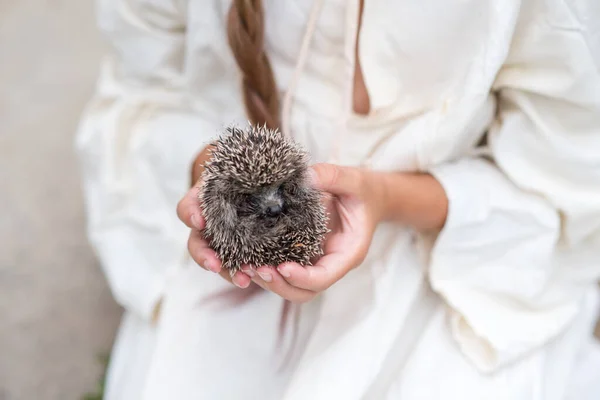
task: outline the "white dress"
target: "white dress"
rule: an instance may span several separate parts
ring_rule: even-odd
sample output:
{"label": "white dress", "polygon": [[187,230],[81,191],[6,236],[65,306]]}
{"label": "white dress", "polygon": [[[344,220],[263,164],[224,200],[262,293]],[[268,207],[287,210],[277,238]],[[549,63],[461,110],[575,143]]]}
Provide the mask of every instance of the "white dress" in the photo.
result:
{"label": "white dress", "polygon": [[[269,399],[533,400],[600,399],[600,349],[593,350],[592,331],[599,309],[597,282],[600,272],[600,4],[594,0],[423,0],[419,1],[365,0],[359,54],[372,109],[368,116],[353,115],[351,98],[360,0],[266,0],[266,49],[287,107],[284,116],[290,134],[310,151],[314,162],[332,161],[345,165],[365,165],[376,170],[429,171],[441,182],[449,197],[449,216],[442,231],[432,236],[419,235],[402,225],[380,225],[365,262],[312,302],[297,307],[295,323],[286,327],[282,348],[276,347],[282,299],[268,292],[234,308],[204,298],[231,286],[224,279],[198,268],[187,254],[187,228],[175,217],[176,204],[187,190],[191,162],[204,145],[228,124],[245,124],[237,67],[227,44],[225,22],[230,0],[98,0],[98,24],[115,51],[105,61],[95,95],[82,118],[77,137],[88,216],[90,240],[98,254],[115,297],[126,311],[112,356],[106,400]],[[150,315],[161,301],[161,317],[154,323]],[[475,147],[487,131],[488,147]]]}

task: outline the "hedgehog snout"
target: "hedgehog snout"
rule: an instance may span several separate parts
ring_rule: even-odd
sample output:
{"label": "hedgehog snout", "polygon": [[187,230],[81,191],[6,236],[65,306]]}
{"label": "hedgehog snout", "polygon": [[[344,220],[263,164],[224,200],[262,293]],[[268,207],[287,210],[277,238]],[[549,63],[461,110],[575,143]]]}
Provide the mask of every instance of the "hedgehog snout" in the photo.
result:
{"label": "hedgehog snout", "polygon": [[284,210],[285,202],[279,189],[275,188],[270,190],[264,194],[263,200],[261,205],[262,207],[262,214],[270,218],[275,218],[279,216]]}
{"label": "hedgehog snout", "polygon": [[283,202],[278,202],[280,203],[274,203],[269,205],[265,207],[264,213],[267,217],[271,217],[272,218],[277,217],[282,213],[283,209]]}

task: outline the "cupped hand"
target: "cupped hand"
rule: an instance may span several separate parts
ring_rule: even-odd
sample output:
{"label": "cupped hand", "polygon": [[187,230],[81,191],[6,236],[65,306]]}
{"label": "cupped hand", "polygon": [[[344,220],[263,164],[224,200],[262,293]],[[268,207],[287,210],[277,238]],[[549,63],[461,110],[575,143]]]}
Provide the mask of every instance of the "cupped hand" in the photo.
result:
{"label": "cupped hand", "polygon": [[288,300],[295,302],[306,302],[331,286],[353,269],[361,264],[367,255],[376,227],[383,217],[380,201],[383,195],[381,191],[383,186],[379,182],[379,177],[376,173],[357,168],[336,166],[332,164],[317,164],[311,168],[314,185],[327,195],[326,203],[330,216],[330,232],[324,243],[324,254],[314,265],[305,267],[295,263],[284,263],[276,268],[265,266],[253,270],[245,267],[244,272],[252,277],[253,281],[262,287],[275,293]]}
{"label": "cupped hand", "polygon": [[249,276],[239,271],[231,278],[229,271],[222,268],[222,264],[214,250],[210,248],[208,243],[203,237],[201,232],[205,224],[198,198],[198,195],[203,181],[199,179],[196,184],[192,187],[180,201],[177,207],[177,214],[180,220],[191,229],[188,241],[188,250],[193,260],[206,270],[217,273],[230,282],[241,288],[245,288],[249,286],[251,282]]}

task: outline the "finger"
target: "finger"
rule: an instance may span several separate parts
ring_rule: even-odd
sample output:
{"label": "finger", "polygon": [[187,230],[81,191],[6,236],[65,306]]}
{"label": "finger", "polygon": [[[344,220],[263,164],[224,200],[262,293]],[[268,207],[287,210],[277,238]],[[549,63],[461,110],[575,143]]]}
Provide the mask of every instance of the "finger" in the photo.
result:
{"label": "finger", "polygon": [[355,256],[342,253],[330,253],[320,258],[315,265],[304,267],[296,263],[285,263],[276,268],[284,280],[294,287],[315,292],[320,292],[326,290],[341,278],[356,265]]}
{"label": "finger", "polygon": [[312,166],[309,171],[312,182],[318,189],[337,195],[353,194],[358,192],[360,188],[360,183],[361,175],[359,170],[355,168],[344,167],[326,163],[320,163]]}
{"label": "finger", "polygon": [[179,202],[177,206],[177,214],[179,219],[190,228],[201,230],[205,227],[205,222],[201,212],[198,196],[201,183],[199,182],[198,184],[191,188]]}
{"label": "finger", "polygon": [[241,269],[243,273],[250,277],[251,278],[253,278],[256,274],[255,270],[249,265],[243,265]]}
{"label": "finger", "polygon": [[247,275],[241,271],[237,271],[232,278],[228,270],[222,270],[221,275],[225,277],[225,278],[236,286],[243,289],[248,288],[251,282],[251,278]]}
{"label": "finger", "polygon": [[316,293],[311,291],[294,287],[285,281],[275,268],[267,267],[261,267],[256,270],[256,275],[251,279],[257,284],[265,289],[270,291],[294,303],[304,303],[311,300],[315,297]]}
{"label": "finger", "polygon": [[220,277],[232,284],[242,289],[249,287],[251,280],[247,275],[242,272],[236,272],[233,277],[232,277],[228,269],[221,268],[219,273]]}
{"label": "finger", "polygon": [[218,273],[221,271],[221,262],[214,251],[209,247],[208,242],[202,238],[200,232],[196,230],[192,230],[188,240],[188,250],[191,256],[194,260],[197,263],[202,267],[213,272]]}

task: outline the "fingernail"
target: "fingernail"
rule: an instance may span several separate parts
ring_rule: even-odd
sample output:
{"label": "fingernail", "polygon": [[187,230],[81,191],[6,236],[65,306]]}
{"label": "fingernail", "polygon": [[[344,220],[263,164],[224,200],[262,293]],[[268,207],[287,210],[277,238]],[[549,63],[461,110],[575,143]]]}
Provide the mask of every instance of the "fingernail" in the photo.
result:
{"label": "fingernail", "polygon": [[267,272],[264,271],[260,272],[257,271],[260,278],[266,282],[270,282],[272,281],[272,277],[271,273]]}
{"label": "fingernail", "polygon": [[214,263],[213,261],[208,260],[203,263],[205,268],[214,273],[216,273],[218,272],[218,268],[217,267]]}
{"label": "fingernail", "polygon": [[194,227],[199,230],[203,229],[200,223],[200,219],[197,214],[193,214],[191,217],[191,222]]}
{"label": "fingernail", "polygon": [[234,280],[232,280],[233,284],[238,287],[238,288],[243,289],[247,288],[249,285],[249,283],[248,283],[244,286],[240,285],[239,283]]}
{"label": "fingernail", "polygon": [[279,267],[278,270],[281,275],[287,278],[289,278],[291,275],[289,271],[289,270],[284,267]]}

